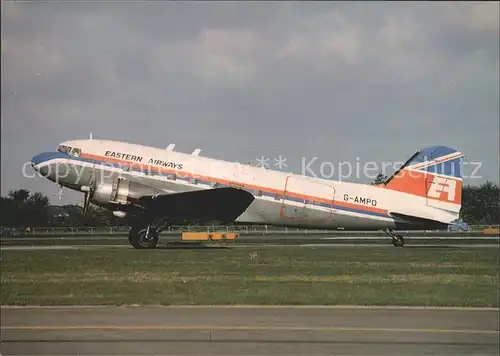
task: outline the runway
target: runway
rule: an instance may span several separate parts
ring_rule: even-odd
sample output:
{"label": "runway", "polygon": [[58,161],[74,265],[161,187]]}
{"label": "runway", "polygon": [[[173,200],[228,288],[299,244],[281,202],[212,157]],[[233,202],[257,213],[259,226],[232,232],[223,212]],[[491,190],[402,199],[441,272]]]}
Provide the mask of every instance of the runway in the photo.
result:
{"label": "runway", "polygon": [[[321,243],[299,244],[275,244],[267,243],[239,244],[234,244],[229,243],[224,245],[214,244],[204,246],[208,248],[290,248],[296,247],[303,248],[317,247],[328,248],[343,248],[347,247],[366,248],[383,247],[394,248],[390,242],[387,245],[370,243]],[[132,249],[133,247],[125,244],[119,245],[101,245],[97,244],[81,245],[35,245],[1,246],[0,251],[22,251],[45,250],[64,250],[87,249],[124,249],[122,248]],[[420,244],[416,243],[406,245],[402,248],[496,248],[500,248],[500,244],[480,244],[476,243],[466,244]],[[170,249],[165,245],[159,245],[156,249]],[[179,246],[175,249],[181,249]]]}
{"label": "runway", "polygon": [[200,307],[39,307],[1,308],[2,355],[77,355],[103,354],[124,355],[140,355],[151,354],[176,355],[329,355],[333,353],[344,355],[498,355],[500,351],[499,344],[499,309],[457,309],[392,307],[388,308],[331,307]]}

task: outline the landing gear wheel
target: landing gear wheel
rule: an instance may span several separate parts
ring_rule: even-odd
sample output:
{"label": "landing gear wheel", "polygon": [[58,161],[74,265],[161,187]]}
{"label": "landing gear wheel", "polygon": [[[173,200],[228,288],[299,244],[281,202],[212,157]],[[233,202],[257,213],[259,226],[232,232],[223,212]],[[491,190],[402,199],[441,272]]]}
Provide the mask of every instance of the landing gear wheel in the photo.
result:
{"label": "landing gear wheel", "polygon": [[392,240],[393,246],[398,247],[403,247],[405,242],[404,237],[400,235],[396,235]]}
{"label": "landing gear wheel", "polygon": [[147,227],[142,229],[136,228],[131,228],[128,239],[130,244],[137,249],[149,249],[156,248],[158,241],[158,234],[155,228],[151,227]]}
{"label": "landing gear wheel", "polygon": [[392,242],[393,246],[398,247],[400,247],[404,246],[405,241],[404,237],[400,235],[396,235],[392,229],[384,229],[384,232],[389,236],[392,238]]}

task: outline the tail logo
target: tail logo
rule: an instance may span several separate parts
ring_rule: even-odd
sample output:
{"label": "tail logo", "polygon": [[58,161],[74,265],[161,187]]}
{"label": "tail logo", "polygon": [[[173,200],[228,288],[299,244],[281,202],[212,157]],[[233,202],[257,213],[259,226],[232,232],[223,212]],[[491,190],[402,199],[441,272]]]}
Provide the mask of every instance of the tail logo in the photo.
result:
{"label": "tail logo", "polygon": [[452,179],[448,179],[443,177],[438,176],[434,176],[432,182],[429,187],[427,194],[428,197],[435,198],[441,200],[441,196],[443,192],[447,192],[447,201],[454,201],[455,199],[456,185],[456,181]]}

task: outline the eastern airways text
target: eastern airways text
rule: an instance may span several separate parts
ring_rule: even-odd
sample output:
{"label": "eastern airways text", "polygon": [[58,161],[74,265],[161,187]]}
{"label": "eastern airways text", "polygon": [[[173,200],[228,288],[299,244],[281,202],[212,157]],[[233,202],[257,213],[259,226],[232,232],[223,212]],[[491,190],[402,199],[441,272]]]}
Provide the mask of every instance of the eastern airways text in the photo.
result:
{"label": "eastern airways text", "polygon": [[[141,163],[144,160],[142,156],[139,156],[127,153],[111,151],[106,151],[104,156],[108,157]],[[160,166],[168,168],[179,169],[179,170],[183,168],[183,164],[171,161],[167,161],[153,158],[150,158],[147,164],[152,165]]]}

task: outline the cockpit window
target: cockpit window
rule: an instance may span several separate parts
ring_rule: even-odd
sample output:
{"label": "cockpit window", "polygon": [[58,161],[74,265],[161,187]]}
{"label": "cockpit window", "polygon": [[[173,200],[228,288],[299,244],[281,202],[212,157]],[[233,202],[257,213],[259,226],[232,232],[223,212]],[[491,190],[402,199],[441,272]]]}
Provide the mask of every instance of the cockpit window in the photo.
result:
{"label": "cockpit window", "polygon": [[68,146],[62,145],[60,145],[57,150],[60,152],[68,154],[70,154],[72,148]]}
{"label": "cockpit window", "polygon": [[73,148],[71,152],[71,155],[76,157],[80,157],[81,151],[81,149],[77,148]]}

